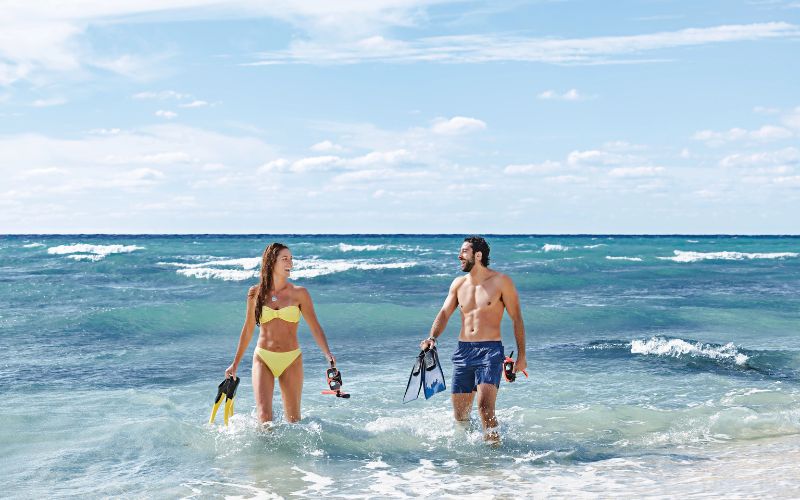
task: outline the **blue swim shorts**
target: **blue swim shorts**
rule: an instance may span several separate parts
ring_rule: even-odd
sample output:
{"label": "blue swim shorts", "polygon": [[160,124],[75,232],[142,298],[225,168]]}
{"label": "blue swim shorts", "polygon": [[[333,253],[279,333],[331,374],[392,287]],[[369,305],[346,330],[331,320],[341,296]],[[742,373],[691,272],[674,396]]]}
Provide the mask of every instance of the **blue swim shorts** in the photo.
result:
{"label": "blue swim shorts", "polygon": [[470,393],[477,390],[477,386],[484,383],[499,386],[502,373],[502,367],[504,359],[504,349],[501,341],[465,342],[459,341],[458,347],[452,356],[454,368],[451,387],[452,393]]}

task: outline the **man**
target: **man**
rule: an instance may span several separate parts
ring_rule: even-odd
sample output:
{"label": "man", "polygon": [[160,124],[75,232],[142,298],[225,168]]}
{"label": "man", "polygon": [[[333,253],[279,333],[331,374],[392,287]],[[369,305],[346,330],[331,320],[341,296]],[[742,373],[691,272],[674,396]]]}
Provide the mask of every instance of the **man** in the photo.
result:
{"label": "man", "polygon": [[518,294],[512,280],[507,276],[488,268],[490,247],[482,237],[465,237],[458,256],[463,271],[468,275],[456,278],[451,284],[447,298],[432,325],[429,338],[420,343],[421,350],[434,346],[452,314],[458,306],[461,313],[461,325],[458,348],[453,355],[454,370],[451,387],[454,415],[456,422],[465,423],[469,421],[474,397],[476,393],[478,410],[482,421],[485,440],[498,443],[497,420],[495,414],[495,404],[503,368],[504,355],[500,330],[503,311],[507,310],[512,320],[517,347],[516,372],[523,370],[527,367],[525,351],[525,334]]}

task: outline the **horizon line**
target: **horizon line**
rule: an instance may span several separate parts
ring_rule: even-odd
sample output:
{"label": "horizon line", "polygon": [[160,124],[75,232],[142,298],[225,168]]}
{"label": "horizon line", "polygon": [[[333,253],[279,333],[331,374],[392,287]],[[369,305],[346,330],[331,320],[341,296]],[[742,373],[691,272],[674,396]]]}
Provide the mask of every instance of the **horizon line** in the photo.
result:
{"label": "horizon line", "polygon": [[0,234],[0,237],[42,237],[65,236],[226,236],[249,237],[282,236],[378,236],[464,236],[481,235],[489,237],[510,237],[519,236],[552,237],[741,237],[800,237],[799,233],[471,233],[467,232],[461,233],[284,233],[280,232],[270,233],[106,233],[77,232],[73,233],[10,233]]}

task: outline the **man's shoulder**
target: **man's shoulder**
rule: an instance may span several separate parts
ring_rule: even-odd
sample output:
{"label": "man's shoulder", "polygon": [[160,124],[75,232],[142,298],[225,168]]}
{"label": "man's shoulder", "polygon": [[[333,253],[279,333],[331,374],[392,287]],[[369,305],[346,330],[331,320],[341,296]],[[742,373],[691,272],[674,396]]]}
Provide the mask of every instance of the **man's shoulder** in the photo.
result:
{"label": "man's shoulder", "polygon": [[468,276],[460,276],[456,278],[455,278],[451,284],[450,288],[453,289],[457,289],[466,281],[467,277]]}
{"label": "man's shoulder", "polygon": [[513,285],[513,280],[507,275],[503,273],[496,271],[492,271],[495,273],[492,277],[493,281],[494,280],[501,285],[499,286]]}

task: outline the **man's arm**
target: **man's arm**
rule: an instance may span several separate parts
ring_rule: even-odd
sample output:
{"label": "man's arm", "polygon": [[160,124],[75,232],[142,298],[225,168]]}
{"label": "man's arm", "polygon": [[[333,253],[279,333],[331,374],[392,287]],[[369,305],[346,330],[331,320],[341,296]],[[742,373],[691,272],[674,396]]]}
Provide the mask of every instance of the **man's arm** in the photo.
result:
{"label": "man's arm", "polygon": [[527,365],[525,349],[525,330],[518,293],[512,281],[508,276],[504,276],[502,290],[502,299],[512,321],[517,347],[516,371],[521,371],[526,369]]}
{"label": "man's arm", "polygon": [[429,338],[423,341],[419,346],[424,350],[429,348],[434,344],[436,339],[445,329],[450,317],[458,305],[457,291],[464,278],[456,278],[451,285],[447,296],[442,307],[438,313],[431,327]]}

